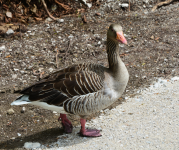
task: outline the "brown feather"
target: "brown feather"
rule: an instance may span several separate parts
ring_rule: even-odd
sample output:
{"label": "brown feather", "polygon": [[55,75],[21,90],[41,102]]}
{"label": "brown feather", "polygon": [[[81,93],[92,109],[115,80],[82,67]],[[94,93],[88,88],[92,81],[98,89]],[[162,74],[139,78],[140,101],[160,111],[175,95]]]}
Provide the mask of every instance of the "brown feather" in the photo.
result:
{"label": "brown feather", "polygon": [[[84,95],[90,93],[96,92],[101,89],[102,89],[103,85],[103,83],[98,83],[103,81],[103,72],[101,75],[98,68],[95,68],[99,66],[85,64],[81,64],[79,65],[78,65],[63,69],[49,75],[44,78],[40,81],[28,87],[21,91],[21,94],[24,94],[29,95],[29,99],[32,101],[36,101],[39,100],[46,103],[56,105],[61,105],[64,103],[62,102],[68,103],[67,99],[71,99],[73,96],[77,96]],[[71,101],[68,106],[69,107],[71,107],[69,105],[72,105]],[[78,101],[77,100],[75,105],[77,105]],[[68,108],[64,108],[67,110]]]}

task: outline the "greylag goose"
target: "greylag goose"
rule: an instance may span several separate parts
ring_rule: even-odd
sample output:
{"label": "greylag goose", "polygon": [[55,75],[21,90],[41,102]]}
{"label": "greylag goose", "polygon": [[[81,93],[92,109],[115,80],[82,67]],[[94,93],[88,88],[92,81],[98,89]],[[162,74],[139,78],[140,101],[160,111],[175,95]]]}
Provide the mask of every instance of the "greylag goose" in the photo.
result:
{"label": "greylag goose", "polygon": [[98,64],[80,64],[76,65],[57,71],[42,79],[38,82],[24,89],[19,93],[23,94],[15,100],[11,105],[15,105],[30,104],[40,106],[46,109],[52,110],[60,113],[60,117],[63,128],[66,133],[71,133],[73,128],[71,122],[67,119],[66,114],[72,114],[80,116],[81,129],[79,133],[82,136],[92,137],[96,137],[101,136],[100,131],[95,129],[85,129],[86,117],[91,114],[95,113],[101,110],[106,108],[115,102],[121,96],[125,89],[129,78],[129,75],[127,69],[124,64],[120,58],[119,53],[119,43],[128,44],[123,34],[122,27],[117,24],[111,24],[107,32],[107,52],[108,56],[109,68],[103,66]]}

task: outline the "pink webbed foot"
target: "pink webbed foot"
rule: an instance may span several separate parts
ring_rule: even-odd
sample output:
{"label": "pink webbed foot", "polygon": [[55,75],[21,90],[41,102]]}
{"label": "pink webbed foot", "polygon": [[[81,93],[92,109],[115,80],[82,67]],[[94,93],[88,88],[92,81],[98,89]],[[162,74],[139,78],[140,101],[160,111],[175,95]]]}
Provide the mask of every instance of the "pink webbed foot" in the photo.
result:
{"label": "pink webbed foot", "polygon": [[70,121],[67,119],[66,114],[60,114],[60,116],[58,120],[62,119],[61,120],[61,122],[65,133],[72,133],[73,127]]}
{"label": "pink webbed foot", "polygon": [[94,129],[86,129],[84,130],[80,130],[80,133],[78,133],[82,136],[87,137],[96,137],[103,136],[100,134],[100,130]]}
{"label": "pink webbed foot", "polygon": [[85,129],[85,125],[86,121],[85,119],[80,119],[81,127],[81,129],[79,133],[81,136],[88,137],[96,137],[103,136],[100,134],[100,130],[94,129]]}

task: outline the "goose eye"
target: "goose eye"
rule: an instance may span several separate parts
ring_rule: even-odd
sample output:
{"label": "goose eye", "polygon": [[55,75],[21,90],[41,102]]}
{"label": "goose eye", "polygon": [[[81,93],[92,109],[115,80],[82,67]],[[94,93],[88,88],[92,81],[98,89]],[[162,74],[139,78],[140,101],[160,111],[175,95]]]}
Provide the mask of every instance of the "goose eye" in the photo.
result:
{"label": "goose eye", "polygon": [[114,32],[113,28],[110,29]]}

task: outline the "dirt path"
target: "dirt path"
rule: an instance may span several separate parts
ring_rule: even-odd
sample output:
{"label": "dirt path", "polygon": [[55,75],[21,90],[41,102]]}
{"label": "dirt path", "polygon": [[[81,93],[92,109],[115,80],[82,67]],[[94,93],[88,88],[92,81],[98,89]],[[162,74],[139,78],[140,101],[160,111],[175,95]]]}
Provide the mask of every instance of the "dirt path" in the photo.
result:
{"label": "dirt path", "polygon": [[159,78],[158,82],[155,82],[150,88],[142,89],[138,91],[139,95],[132,98],[126,97],[127,101],[122,104],[111,110],[107,110],[103,111],[101,115],[95,119],[92,119],[88,124],[87,122],[87,127],[92,128],[96,128],[102,131],[102,136],[98,138],[92,138],[80,137],[76,134],[80,131],[80,126],[74,129],[73,134],[66,134],[58,136],[57,140],[58,141],[50,144],[41,145],[40,143],[26,143],[25,146],[27,148],[39,147],[39,150],[44,148],[48,149],[69,150],[73,149],[77,150],[86,149],[92,150],[101,149],[105,150],[132,149],[166,149],[164,150],[179,149],[178,137],[179,131],[179,120],[178,116],[179,112],[179,104],[178,100],[179,92],[179,77],[175,77],[170,80],[166,80]]}
{"label": "dirt path", "polygon": [[[169,78],[173,76],[179,75],[179,60],[179,26],[178,22],[179,20],[178,1],[167,6],[159,8],[156,12],[151,13],[151,4],[146,3],[131,5],[131,12],[124,8],[119,7],[119,1],[111,1],[108,3],[104,3],[99,9],[91,10],[85,13],[88,23],[84,24],[80,16],[67,16],[63,18],[65,22],[59,23],[46,23],[38,25],[29,25],[28,30],[22,37],[0,38],[0,47],[4,47],[0,52],[0,119],[2,120],[0,123],[0,147],[5,149],[16,148],[21,148],[25,142],[32,141],[36,141],[42,144],[49,143],[56,141],[56,137],[63,132],[58,128],[61,127],[57,121],[58,114],[32,106],[25,106],[13,107],[14,112],[11,116],[7,114],[9,109],[11,108],[10,103],[19,95],[14,93],[38,80],[39,76],[34,76],[34,69],[44,76],[52,71],[57,70],[57,61],[60,68],[76,63],[83,62],[93,62],[100,63],[106,66],[107,62],[105,49],[106,33],[107,27],[112,23],[119,23],[123,26],[125,35],[129,45],[121,48],[121,56],[123,60],[128,68],[130,75],[130,80],[123,98],[113,105],[114,107],[124,101],[124,97],[133,97],[136,93],[137,88],[148,87],[156,77],[160,77]],[[69,115],[74,125],[78,125],[78,119]],[[56,61],[57,50],[59,51],[58,60]],[[96,12],[101,13],[100,17],[95,15]],[[25,112],[21,110],[25,108]]]}

